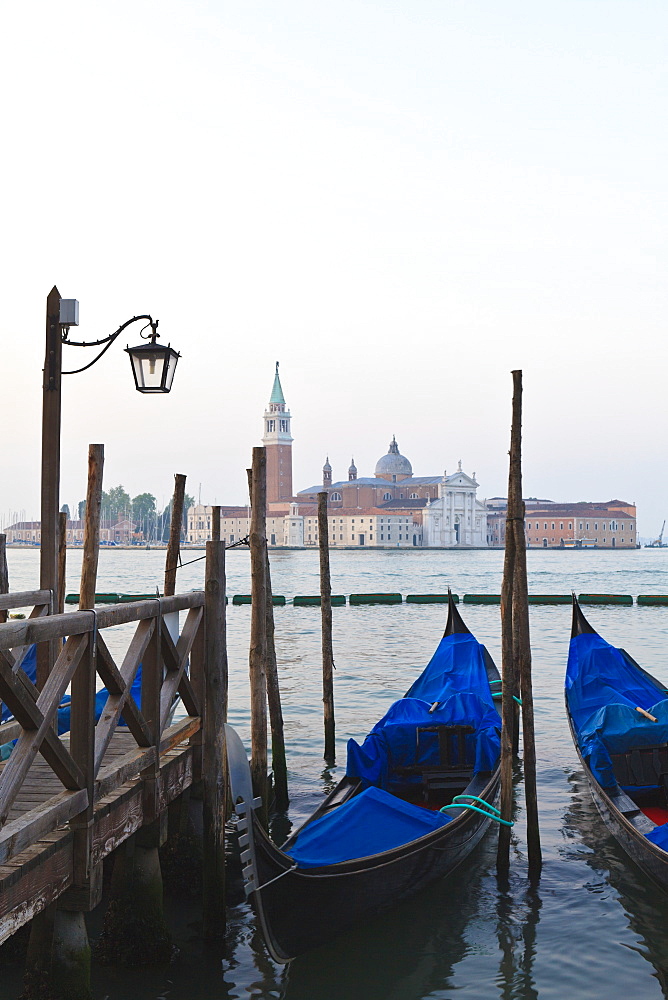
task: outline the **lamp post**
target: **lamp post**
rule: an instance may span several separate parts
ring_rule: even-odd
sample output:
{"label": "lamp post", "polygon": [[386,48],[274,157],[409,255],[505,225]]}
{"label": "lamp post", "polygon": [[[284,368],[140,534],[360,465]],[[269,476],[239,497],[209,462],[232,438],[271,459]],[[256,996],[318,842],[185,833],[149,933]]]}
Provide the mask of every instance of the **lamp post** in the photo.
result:
{"label": "lamp post", "polygon": [[[62,375],[76,374],[93,366],[105,353],[122,332],[136,322],[146,321],[140,336],[151,341],[132,348],[128,347],[136,389],[144,393],[166,393],[170,391],[179,354],[169,346],[158,345],[157,321],[147,314],[133,317],[108,336],[91,342],[69,340],[70,327],[78,325],[78,301],[62,299],[55,285],[47,298],[46,323],[46,346],[43,382],[41,501],[40,589],[50,590],[55,597],[58,584],[58,523],[60,467],[61,395]],[[98,347],[102,348],[92,361],[80,368],[62,372],[62,347]],[[37,684],[41,689],[53,663],[55,651],[52,643],[38,645]],[[142,333],[150,328],[150,335]]]}

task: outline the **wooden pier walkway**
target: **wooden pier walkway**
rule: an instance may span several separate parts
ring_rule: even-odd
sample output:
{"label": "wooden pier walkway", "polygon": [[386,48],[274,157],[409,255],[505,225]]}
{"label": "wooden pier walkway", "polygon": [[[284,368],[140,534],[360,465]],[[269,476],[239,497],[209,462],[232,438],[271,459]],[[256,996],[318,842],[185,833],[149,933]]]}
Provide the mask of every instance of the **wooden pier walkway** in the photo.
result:
{"label": "wooden pier walkway", "polygon": [[[226,691],[225,643],[225,600],[222,543],[209,543],[206,590],[93,610],[53,615],[51,591],[0,594],[0,612],[31,606],[30,618],[0,623],[0,697],[16,720],[0,726],[0,745],[16,739],[11,755],[0,767],[0,943],[55,901],[59,909],[88,912],[101,901],[103,859],[143,827],[153,830],[157,845],[165,838],[167,806],[194,783],[204,780],[207,810],[222,815],[222,765],[218,740],[206,751],[203,747],[204,728],[220,725]],[[21,665],[31,644],[54,643],[54,664],[40,692]],[[105,629],[128,623],[137,623],[123,656],[116,663],[105,640]],[[54,727],[58,708],[67,689],[71,692],[71,732],[59,738]],[[95,690],[103,684],[110,693],[98,722],[94,716]],[[141,696],[137,704],[130,691],[140,665],[142,670]],[[209,719],[203,715],[206,702],[212,705]],[[172,723],[176,703],[182,717]]]}

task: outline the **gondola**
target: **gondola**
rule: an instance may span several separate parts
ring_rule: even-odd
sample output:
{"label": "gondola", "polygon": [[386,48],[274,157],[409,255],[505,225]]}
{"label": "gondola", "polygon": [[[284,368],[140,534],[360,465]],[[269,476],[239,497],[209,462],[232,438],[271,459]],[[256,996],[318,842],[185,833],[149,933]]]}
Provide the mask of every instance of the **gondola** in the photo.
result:
{"label": "gondola", "polygon": [[597,808],[608,829],[632,860],[664,889],[668,889],[668,691],[664,685],[636,663],[628,653],[607,643],[586,620],[574,595],[572,629],[565,685],[566,706],[571,732]]}
{"label": "gondola", "polygon": [[474,849],[493,820],[500,821],[495,803],[499,790],[500,677],[489,653],[471,634],[450,597],[446,630],[429,664],[407,692],[374,727],[361,746],[349,740],[346,775],[306,821],[279,849],[269,838],[254,814],[260,800],[253,798],[250,767],[238,733],[226,725],[226,744],[232,797],[239,818],[241,856],[246,893],[252,900],[269,952],[276,961],[284,963],[409,896],[458,867]]}

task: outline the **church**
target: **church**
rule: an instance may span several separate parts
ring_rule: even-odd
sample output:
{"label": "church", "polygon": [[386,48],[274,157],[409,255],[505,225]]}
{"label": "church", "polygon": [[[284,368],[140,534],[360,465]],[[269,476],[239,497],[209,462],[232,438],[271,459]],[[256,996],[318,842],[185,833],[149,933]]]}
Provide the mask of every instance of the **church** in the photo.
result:
{"label": "church", "polygon": [[[353,459],[346,480],[334,481],[332,468],[327,458],[322,470],[322,483],[293,494],[291,415],[286,405],[276,362],[274,381],[268,404],[263,416],[263,442],[266,452],[267,484],[267,538],[271,546],[303,547],[318,546],[317,501],[319,492],[327,491],[330,546],[335,547],[487,547],[487,507],[477,497],[478,484],[475,477],[463,472],[461,460],[455,473],[414,477],[411,461],[401,453],[394,435],[387,452],[378,459],[372,476],[360,478]],[[221,536],[231,542],[242,537],[249,520],[248,508],[222,508],[221,513]],[[187,542],[200,543],[209,538],[212,508],[198,505],[189,510]]]}

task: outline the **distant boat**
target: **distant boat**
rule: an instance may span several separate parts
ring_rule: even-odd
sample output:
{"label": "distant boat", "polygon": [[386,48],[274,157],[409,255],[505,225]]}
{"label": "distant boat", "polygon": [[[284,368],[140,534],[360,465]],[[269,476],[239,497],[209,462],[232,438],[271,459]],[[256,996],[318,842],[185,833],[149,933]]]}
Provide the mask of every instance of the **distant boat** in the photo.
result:
{"label": "distant boat", "polygon": [[494,804],[499,790],[499,737],[501,722],[491,687],[499,698],[500,676],[488,652],[470,633],[451,598],[445,634],[427,667],[401,700],[394,703],[361,745],[349,740],[347,774],[304,824],[278,849],[255,818],[250,768],[244,747],[235,731],[226,725],[226,741],[232,796],[240,820],[243,869],[247,895],[251,895],[269,951],[275,960],[282,963],[336,936],[352,924],[417,893],[430,882],[447,875],[466,860],[498,813]]}

